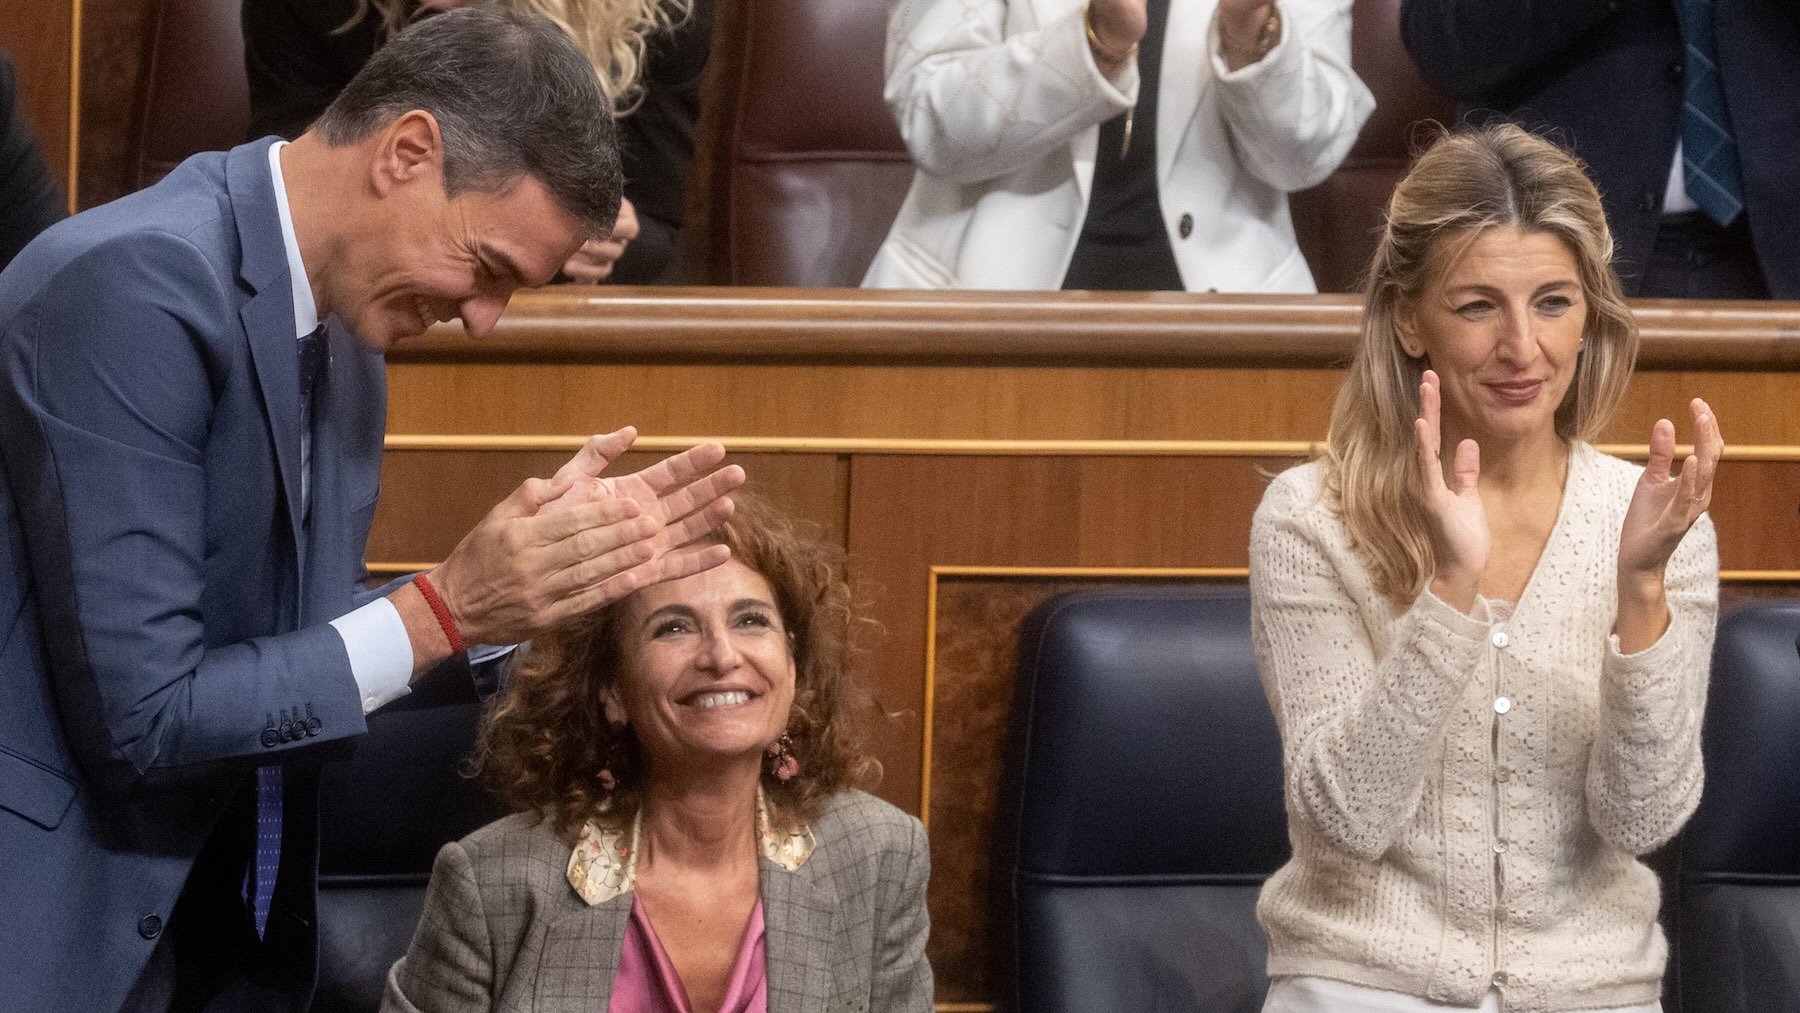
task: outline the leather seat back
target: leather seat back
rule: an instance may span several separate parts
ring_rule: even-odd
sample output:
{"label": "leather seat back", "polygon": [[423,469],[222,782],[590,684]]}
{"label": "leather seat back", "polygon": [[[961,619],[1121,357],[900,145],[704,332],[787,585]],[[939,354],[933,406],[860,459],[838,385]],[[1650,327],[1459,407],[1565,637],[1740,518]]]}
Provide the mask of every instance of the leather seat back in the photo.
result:
{"label": "leather seat back", "polygon": [[372,1013],[379,1008],[387,970],[404,954],[416,929],[436,851],[444,844],[464,836],[503,814],[481,784],[460,775],[472,748],[483,705],[471,702],[407,709],[404,702],[370,717],[368,734],[356,741],[354,756],[346,762],[327,764],[321,776],[319,822],[321,830],[318,909],[319,979],[313,1013]]}
{"label": "leather seat back", "polygon": [[1383,226],[1388,199],[1410,164],[1413,148],[1431,135],[1423,120],[1452,126],[1456,113],[1455,101],[1435,91],[1425,80],[1401,43],[1399,23],[1400,0],[1356,0],[1353,11],[1352,66],[1376,98],[1376,106],[1348,156],[1335,172],[1317,187],[1292,195],[1291,204],[1297,237],[1321,292],[1359,292]]}
{"label": "leather seat back", "polygon": [[1706,759],[1706,783],[1702,802],[1673,849],[1676,880],[1664,918],[1674,955],[1665,982],[1665,1001],[1670,1013],[1800,1010],[1800,659],[1794,638],[1800,633],[1800,600],[1777,599],[1750,602],[1722,617],[1718,633],[1702,741]]}
{"label": "leather seat back", "polygon": [[239,0],[159,0],[154,24],[146,77],[144,113],[132,166],[135,187],[141,188],[159,181],[190,155],[203,151],[226,150],[243,142],[250,119]]}
{"label": "leather seat back", "polygon": [[910,159],[881,97],[886,6],[881,0],[724,0],[720,15],[714,83],[702,114],[714,164],[695,175],[712,181],[707,199],[709,280],[717,284],[855,288],[897,213],[913,173]]}
{"label": "leather seat back", "polygon": [[1153,1009],[1256,1013],[1266,990],[1264,937],[1254,918],[1260,884],[1288,858],[1279,739],[1250,653],[1248,592],[1174,588],[1075,593],[1053,599],[1036,610],[1024,626],[994,854],[1002,995],[1008,1008],[1036,1013]]}

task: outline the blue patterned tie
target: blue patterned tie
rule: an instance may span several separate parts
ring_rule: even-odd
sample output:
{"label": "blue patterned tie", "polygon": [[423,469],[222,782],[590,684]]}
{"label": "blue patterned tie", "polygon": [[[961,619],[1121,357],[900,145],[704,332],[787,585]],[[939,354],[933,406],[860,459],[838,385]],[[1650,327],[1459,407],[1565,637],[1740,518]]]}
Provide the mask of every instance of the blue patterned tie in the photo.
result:
{"label": "blue patterned tie", "polygon": [[250,900],[256,931],[259,938],[264,935],[280,861],[282,829],[283,775],[280,765],[264,765],[256,769],[257,818],[253,880]]}
{"label": "blue patterned tie", "polygon": [[[258,938],[264,934],[280,863],[282,833],[283,773],[280,765],[264,765],[256,769],[256,839],[249,899]],[[309,430],[313,391],[327,356],[323,324],[298,340],[298,383],[300,395],[302,430]],[[284,712],[281,731],[284,735],[289,726]]]}
{"label": "blue patterned tie", "polygon": [[298,377],[303,431],[309,426],[313,393],[326,358],[325,326],[321,323],[317,328],[298,339]]}
{"label": "blue patterned tie", "polygon": [[1717,61],[1713,0],[1680,0],[1679,12],[1684,49],[1685,85],[1681,121],[1684,179],[1689,196],[1711,218],[1721,225],[1730,225],[1743,210],[1743,191],[1737,147],[1732,131]]}

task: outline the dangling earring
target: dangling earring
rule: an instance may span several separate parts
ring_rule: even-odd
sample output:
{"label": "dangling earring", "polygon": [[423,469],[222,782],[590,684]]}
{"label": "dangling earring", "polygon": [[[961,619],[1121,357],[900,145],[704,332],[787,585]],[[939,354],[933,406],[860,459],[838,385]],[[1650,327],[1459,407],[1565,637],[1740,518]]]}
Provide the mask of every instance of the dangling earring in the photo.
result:
{"label": "dangling earring", "polygon": [[602,764],[595,777],[602,791],[609,793],[615,789],[627,763],[628,755],[625,739],[626,725],[612,727],[612,733]]}
{"label": "dangling earring", "polygon": [[785,783],[793,778],[799,772],[800,764],[792,750],[792,739],[785,731],[778,740],[767,747],[766,752],[769,759],[769,773],[778,780]]}

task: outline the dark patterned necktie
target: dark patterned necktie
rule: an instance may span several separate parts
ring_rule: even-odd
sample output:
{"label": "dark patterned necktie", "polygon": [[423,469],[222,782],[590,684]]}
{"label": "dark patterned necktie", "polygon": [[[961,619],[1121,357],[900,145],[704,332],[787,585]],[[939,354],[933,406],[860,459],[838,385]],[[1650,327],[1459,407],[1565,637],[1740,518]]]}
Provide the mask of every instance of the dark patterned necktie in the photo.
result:
{"label": "dark patterned necktie", "polygon": [[326,361],[326,350],[325,327],[321,323],[316,329],[298,339],[299,372],[298,377],[301,402],[301,414],[303,429],[309,428],[313,394]]}
{"label": "dark patterned necktie", "polygon": [[257,819],[252,883],[250,901],[257,937],[263,937],[269,913],[281,856],[283,789],[283,768],[277,764],[257,767],[256,776]]}
{"label": "dark patterned necktie", "polygon": [[[281,765],[262,765],[256,770],[256,833],[249,901],[258,938],[264,935],[281,858],[283,791],[283,771]],[[326,360],[325,329],[322,325],[298,339],[298,376],[302,429],[309,432],[312,398]]]}
{"label": "dark patterned necktie", "polygon": [[1743,190],[1738,152],[1731,126],[1717,60],[1718,53],[1714,29],[1715,0],[1679,0],[1678,9],[1684,53],[1684,94],[1681,119],[1684,185],[1695,204],[1719,225],[1730,225],[1743,210]]}

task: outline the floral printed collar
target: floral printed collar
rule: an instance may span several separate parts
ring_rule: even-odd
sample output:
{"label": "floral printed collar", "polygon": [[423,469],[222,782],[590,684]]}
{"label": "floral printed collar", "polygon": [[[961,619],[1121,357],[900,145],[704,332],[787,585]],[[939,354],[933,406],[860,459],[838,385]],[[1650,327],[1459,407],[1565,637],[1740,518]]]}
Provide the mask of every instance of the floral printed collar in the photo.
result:
{"label": "floral printed collar", "polygon": [[[627,829],[609,827],[590,819],[583,825],[567,867],[567,879],[577,894],[590,906],[600,904],[631,890],[634,884],[641,819],[641,809]],[[765,799],[760,787],[755,798],[759,849],[761,856],[789,872],[797,871],[809,858],[817,844],[810,828],[803,825],[790,832],[772,828]]]}

